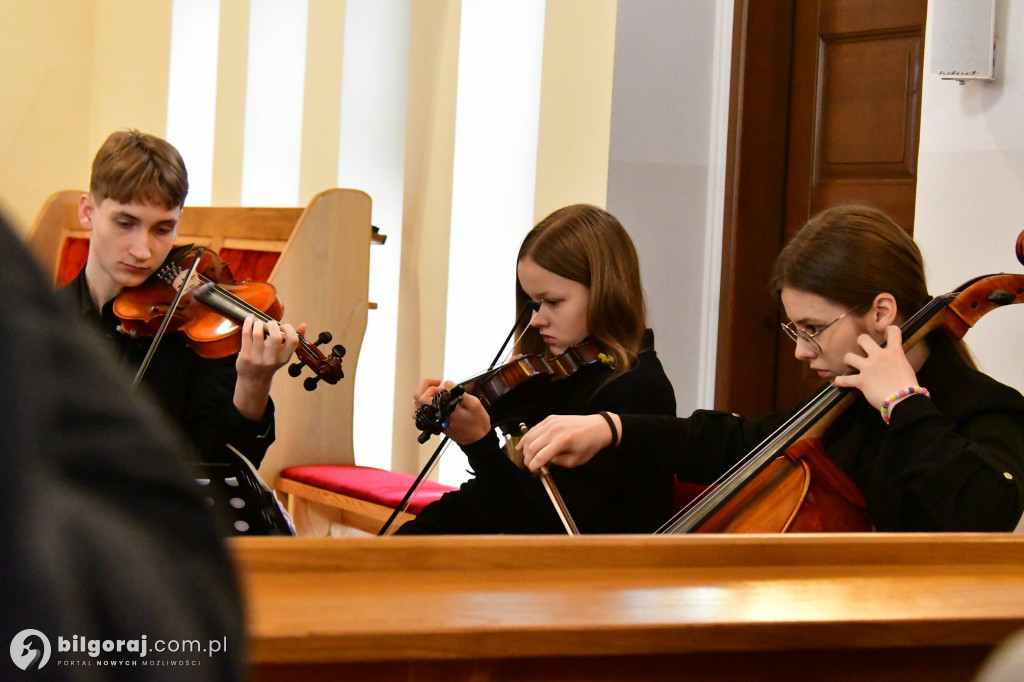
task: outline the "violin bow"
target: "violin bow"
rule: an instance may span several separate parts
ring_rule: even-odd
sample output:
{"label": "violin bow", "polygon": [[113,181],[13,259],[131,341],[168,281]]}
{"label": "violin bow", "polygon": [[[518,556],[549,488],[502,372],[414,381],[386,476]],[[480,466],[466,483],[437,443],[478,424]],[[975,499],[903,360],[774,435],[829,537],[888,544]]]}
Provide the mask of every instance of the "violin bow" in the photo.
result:
{"label": "violin bow", "polygon": [[[580,535],[580,532],[551,475],[546,465],[542,465],[539,470],[539,476],[547,494],[568,535]],[[522,435],[526,434],[528,429],[524,423],[520,423],[519,427]]]}
{"label": "violin bow", "polygon": [[[412,498],[422,481],[431,472],[450,439],[445,435],[397,506],[378,532],[378,536],[386,535],[396,519],[405,512]],[[512,338],[528,312],[536,311],[539,307],[538,303],[530,301],[526,303],[518,316],[509,333],[490,364],[492,369],[498,362]],[[425,443],[433,433],[428,429],[424,429],[417,440],[421,443]],[[447,422],[447,418],[439,408],[431,417],[435,417],[437,421]],[[419,417],[416,424],[420,426]],[[456,398],[460,399],[461,393]]]}
{"label": "violin bow", "polygon": [[137,389],[142,379],[173,316],[181,298],[193,276],[205,249],[202,245],[198,250],[197,255],[187,272],[170,305],[141,363],[133,382],[132,389]]}
{"label": "violin bow", "polygon": [[546,465],[540,467],[539,475],[543,485],[568,535],[576,536],[581,534],[572,517]]}

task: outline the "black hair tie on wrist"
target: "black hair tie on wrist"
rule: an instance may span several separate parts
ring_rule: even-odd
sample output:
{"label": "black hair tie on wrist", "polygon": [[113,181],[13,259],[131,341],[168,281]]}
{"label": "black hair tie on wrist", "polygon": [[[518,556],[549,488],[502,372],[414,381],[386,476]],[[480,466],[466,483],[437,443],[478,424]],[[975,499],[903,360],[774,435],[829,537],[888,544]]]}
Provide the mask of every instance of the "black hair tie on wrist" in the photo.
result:
{"label": "black hair tie on wrist", "polygon": [[604,411],[598,413],[607,423],[611,431],[612,437],[612,447],[617,447],[619,442],[619,435],[614,422],[610,415]]}

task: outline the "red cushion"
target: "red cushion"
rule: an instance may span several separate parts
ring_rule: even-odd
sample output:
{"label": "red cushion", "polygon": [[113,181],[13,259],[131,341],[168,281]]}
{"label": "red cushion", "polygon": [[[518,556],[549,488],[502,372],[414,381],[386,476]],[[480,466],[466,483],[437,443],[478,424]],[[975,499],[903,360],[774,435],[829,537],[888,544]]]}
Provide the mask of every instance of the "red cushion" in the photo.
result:
{"label": "red cushion", "polygon": [[223,261],[229,264],[233,275],[240,282],[248,279],[258,282],[268,281],[269,277],[281,254],[277,252],[262,251],[247,249],[239,249],[224,247],[219,250],[218,254]]}
{"label": "red cushion", "polygon": [[[355,465],[303,465],[284,468],[279,476],[349,497],[388,507],[393,509],[399,504],[415,480],[414,476],[408,474]],[[457,489],[431,481],[423,480],[419,486],[408,507],[410,513],[419,514],[426,505],[438,499],[446,492]]]}
{"label": "red cushion", "polygon": [[[267,281],[281,254],[276,252],[228,248],[222,248],[218,253],[223,261],[229,264],[232,273],[239,282],[248,279],[259,282]],[[56,287],[63,287],[76,277],[86,262],[89,248],[89,238],[69,237],[63,243],[59,257]]]}
{"label": "red cushion", "polygon": [[74,279],[85,264],[87,259],[89,244],[89,238],[71,238],[66,239],[62,246],[58,264],[56,287],[60,288],[66,285]]}

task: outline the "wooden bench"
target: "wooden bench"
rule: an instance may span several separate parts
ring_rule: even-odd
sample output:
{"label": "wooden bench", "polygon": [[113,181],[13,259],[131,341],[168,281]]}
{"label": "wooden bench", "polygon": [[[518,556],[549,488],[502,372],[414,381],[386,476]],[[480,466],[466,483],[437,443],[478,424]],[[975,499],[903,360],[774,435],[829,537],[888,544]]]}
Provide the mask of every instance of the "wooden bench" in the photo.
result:
{"label": "wooden bench", "polygon": [[[371,534],[377,533],[399,505],[416,478],[412,475],[369,467],[350,465],[301,465],[286,468],[281,471],[277,480],[277,491],[287,495],[286,502],[290,514],[301,519],[302,515],[296,507],[298,501],[312,502],[336,510],[336,521],[344,526]],[[411,520],[428,504],[455,488],[424,480],[411,500],[405,513],[395,519],[391,531]]]}

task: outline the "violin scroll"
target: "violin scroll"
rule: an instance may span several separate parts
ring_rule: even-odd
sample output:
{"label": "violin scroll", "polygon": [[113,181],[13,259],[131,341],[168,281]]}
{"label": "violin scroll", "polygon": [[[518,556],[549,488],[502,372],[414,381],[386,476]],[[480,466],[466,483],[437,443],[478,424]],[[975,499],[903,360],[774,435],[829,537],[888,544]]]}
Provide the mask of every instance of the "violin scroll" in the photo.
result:
{"label": "violin scroll", "polygon": [[299,377],[304,365],[312,368],[316,376],[306,378],[302,384],[307,391],[315,390],[319,381],[323,380],[330,384],[334,384],[344,377],[341,361],[346,352],[345,347],[339,344],[333,346],[330,355],[326,357],[317,347],[329,343],[333,338],[329,331],[319,332],[317,341],[311,344],[300,335],[300,343],[295,353],[301,361],[289,365],[288,372],[291,377]]}

